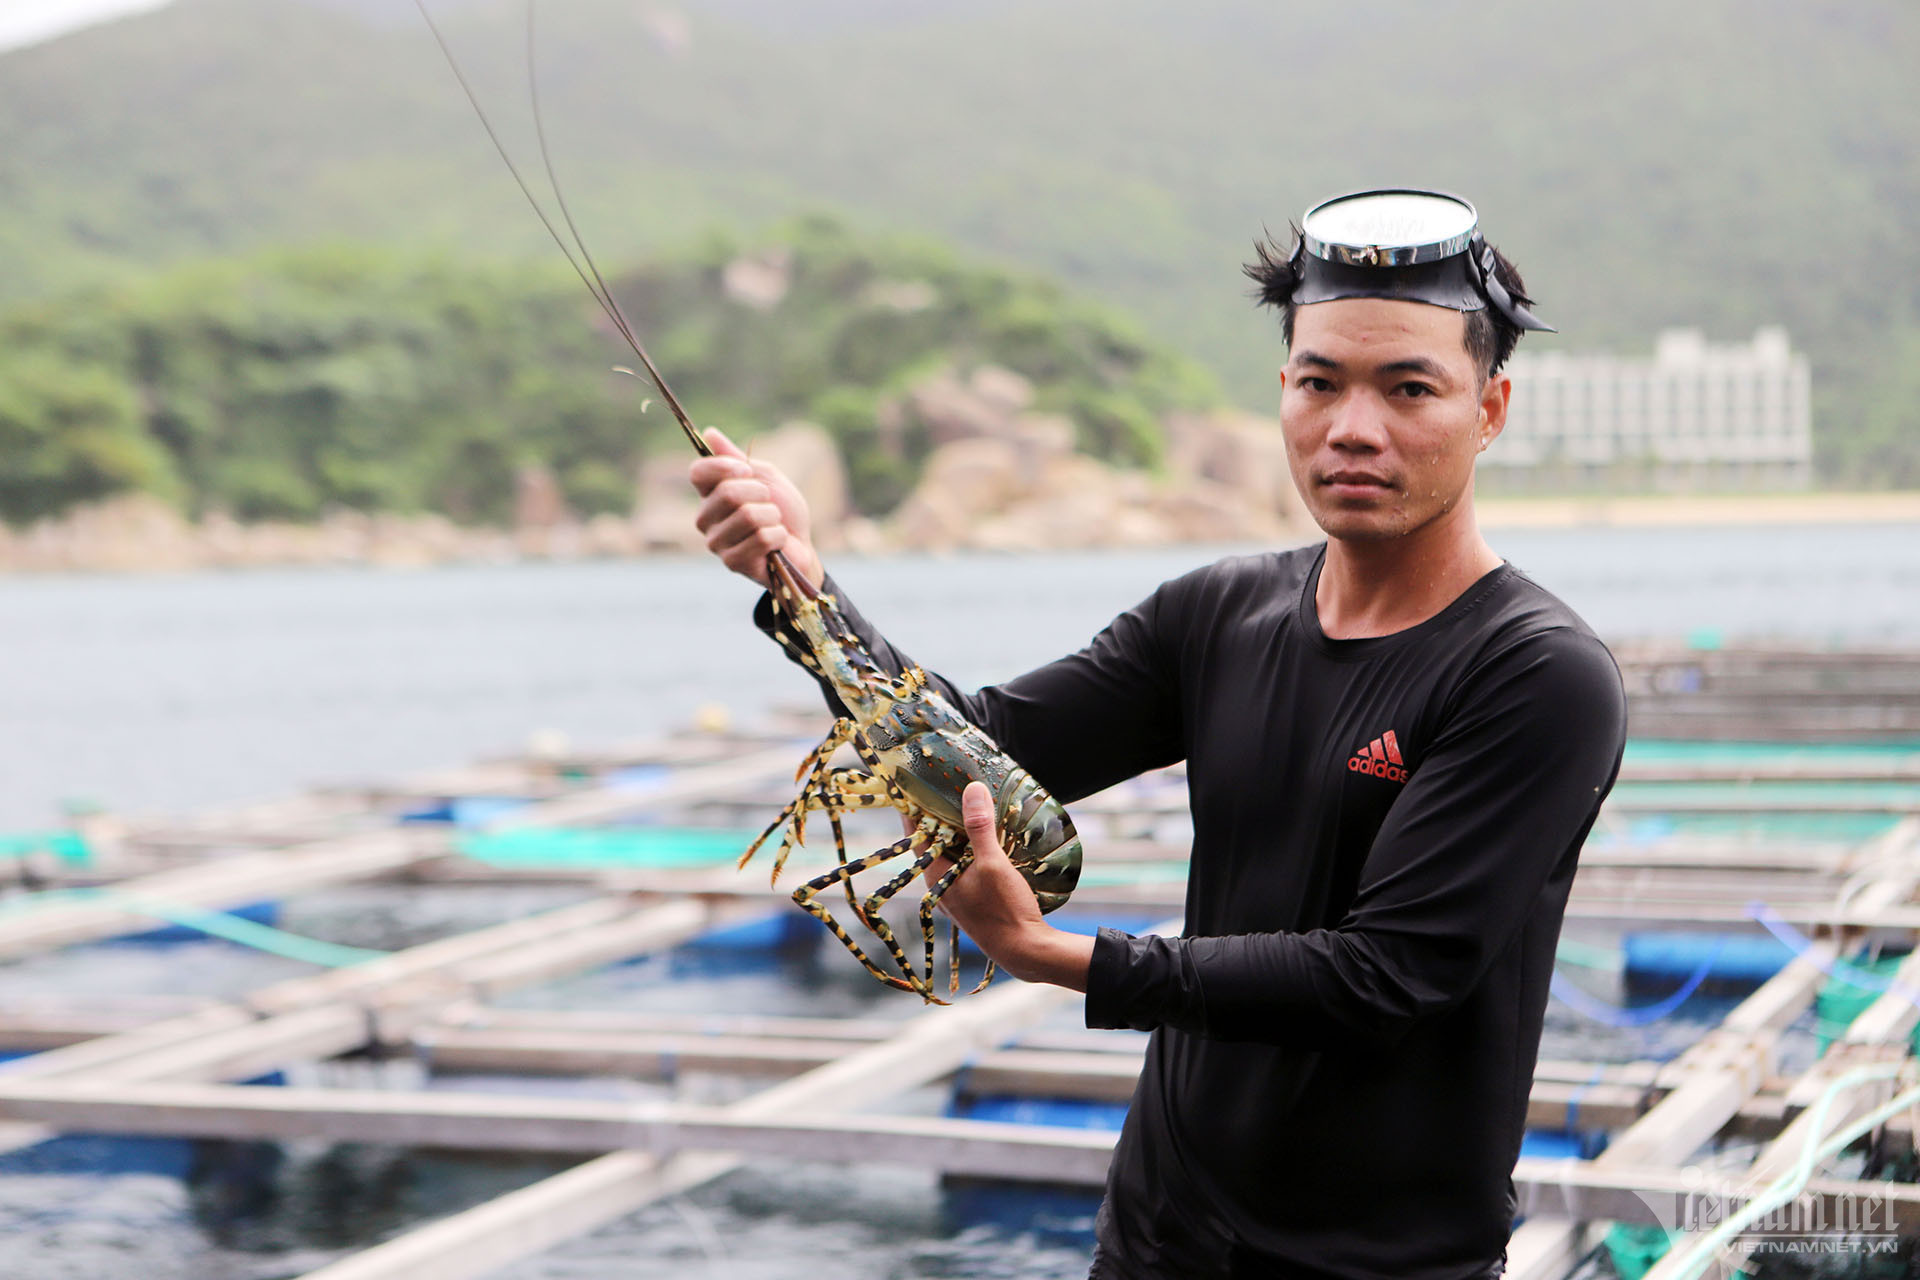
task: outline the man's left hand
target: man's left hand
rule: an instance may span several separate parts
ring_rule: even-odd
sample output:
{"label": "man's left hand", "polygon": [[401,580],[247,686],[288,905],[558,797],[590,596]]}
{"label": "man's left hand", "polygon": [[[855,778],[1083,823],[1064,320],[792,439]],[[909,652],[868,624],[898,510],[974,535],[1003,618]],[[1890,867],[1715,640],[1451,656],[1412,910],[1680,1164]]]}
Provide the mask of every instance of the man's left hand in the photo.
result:
{"label": "man's left hand", "polygon": [[[971,864],[949,885],[940,902],[951,918],[1006,971],[1026,981],[1044,982],[1085,991],[1093,939],[1055,929],[1045,921],[1031,888],[1000,845],[991,793],[983,783],[972,782],[962,795],[962,811],[972,855]],[[938,858],[928,868],[925,879],[931,888],[954,864]]]}

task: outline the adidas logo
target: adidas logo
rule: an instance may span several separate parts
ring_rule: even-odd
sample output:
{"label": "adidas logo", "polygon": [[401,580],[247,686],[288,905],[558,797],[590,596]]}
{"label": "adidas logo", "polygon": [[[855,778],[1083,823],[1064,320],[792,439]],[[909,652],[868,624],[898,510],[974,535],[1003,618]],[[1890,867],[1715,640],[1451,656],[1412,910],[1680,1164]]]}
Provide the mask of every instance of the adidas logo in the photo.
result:
{"label": "adidas logo", "polygon": [[1358,751],[1347,763],[1349,771],[1365,774],[1397,783],[1405,783],[1408,774],[1393,731],[1389,730]]}

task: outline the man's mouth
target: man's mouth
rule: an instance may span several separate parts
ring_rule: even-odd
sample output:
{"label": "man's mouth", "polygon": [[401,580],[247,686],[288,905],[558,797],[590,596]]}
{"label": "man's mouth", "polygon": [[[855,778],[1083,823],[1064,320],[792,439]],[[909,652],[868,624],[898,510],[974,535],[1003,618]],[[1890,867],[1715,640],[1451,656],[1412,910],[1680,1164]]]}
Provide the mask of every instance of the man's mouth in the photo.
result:
{"label": "man's mouth", "polygon": [[1362,488],[1389,489],[1393,487],[1388,479],[1373,473],[1351,470],[1342,470],[1322,475],[1321,480],[1322,485],[1337,488]]}

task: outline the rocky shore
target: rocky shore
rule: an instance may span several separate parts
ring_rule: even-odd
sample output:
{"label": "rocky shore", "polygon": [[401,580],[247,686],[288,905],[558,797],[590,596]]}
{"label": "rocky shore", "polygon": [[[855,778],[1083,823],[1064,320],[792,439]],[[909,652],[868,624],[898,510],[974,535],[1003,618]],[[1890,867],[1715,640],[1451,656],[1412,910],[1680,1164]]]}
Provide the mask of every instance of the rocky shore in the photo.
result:
{"label": "rocky shore", "polygon": [[[988,365],[962,377],[950,372],[930,377],[887,408],[897,425],[909,425],[931,444],[918,487],[887,517],[876,520],[853,513],[845,467],[826,431],[797,421],[743,440],[755,457],[779,464],[808,497],[822,549],[853,552],[1066,549],[1233,542],[1290,542],[1309,536],[1290,484],[1277,422],[1236,411],[1175,415],[1162,424],[1168,447],[1160,475],[1116,469],[1075,451],[1072,421],[1033,410],[1033,390],[1017,375]],[[244,523],[219,515],[192,521],[156,497],[129,494],[15,531],[0,525],[0,572],[157,572],[292,565],[420,566],[446,563],[609,558],[702,550],[684,458],[668,455],[641,468],[632,514],[577,518],[549,473],[535,466],[521,472],[513,528],[464,528],[442,517],[335,513],[315,524]]]}
{"label": "rocky shore", "polygon": [[[1317,536],[1293,492],[1277,421],[1235,410],[1170,415],[1161,425],[1167,448],[1158,474],[1114,468],[1075,450],[1075,423],[1035,409],[1032,387],[1014,373],[987,366],[933,375],[882,407],[882,439],[914,436],[929,448],[917,487],[887,516],[878,520],[854,513],[846,469],[830,435],[815,425],[795,421],[742,440],[754,455],[780,466],[808,496],[822,550],[860,553],[1054,550],[1234,543],[1292,544]],[[391,566],[614,558],[702,551],[684,457],[670,453],[641,468],[630,514],[577,517],[549,472],[535,466],[521,472],[513,526],[474,529],[435,515],[401,516],[339,511],[314,524],[243,523],[219,514],[192,521],[156,497],[129,494],[18,530],[0,526],[0,572],[157,572],[300,565]],[[1489,529],[1593,526],[1791,523],[1920,523],[1920,493],[1586,496],[1481,499],[1481,523]]]}

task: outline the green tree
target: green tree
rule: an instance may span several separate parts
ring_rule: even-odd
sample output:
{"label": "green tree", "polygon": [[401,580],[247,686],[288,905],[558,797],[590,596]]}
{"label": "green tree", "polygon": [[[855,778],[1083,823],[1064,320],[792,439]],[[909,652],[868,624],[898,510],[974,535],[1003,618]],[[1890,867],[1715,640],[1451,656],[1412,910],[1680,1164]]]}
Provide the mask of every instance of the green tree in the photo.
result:
{"label": "green tree", "polygon": [[179,487],[165,450],[144,432],[138,397],[125,379],[106,367],[77,362],[47,348],[13,352],[0,346],[0,517],[19,523],[53,515],[72,505],[138,489],[172,497]]}

